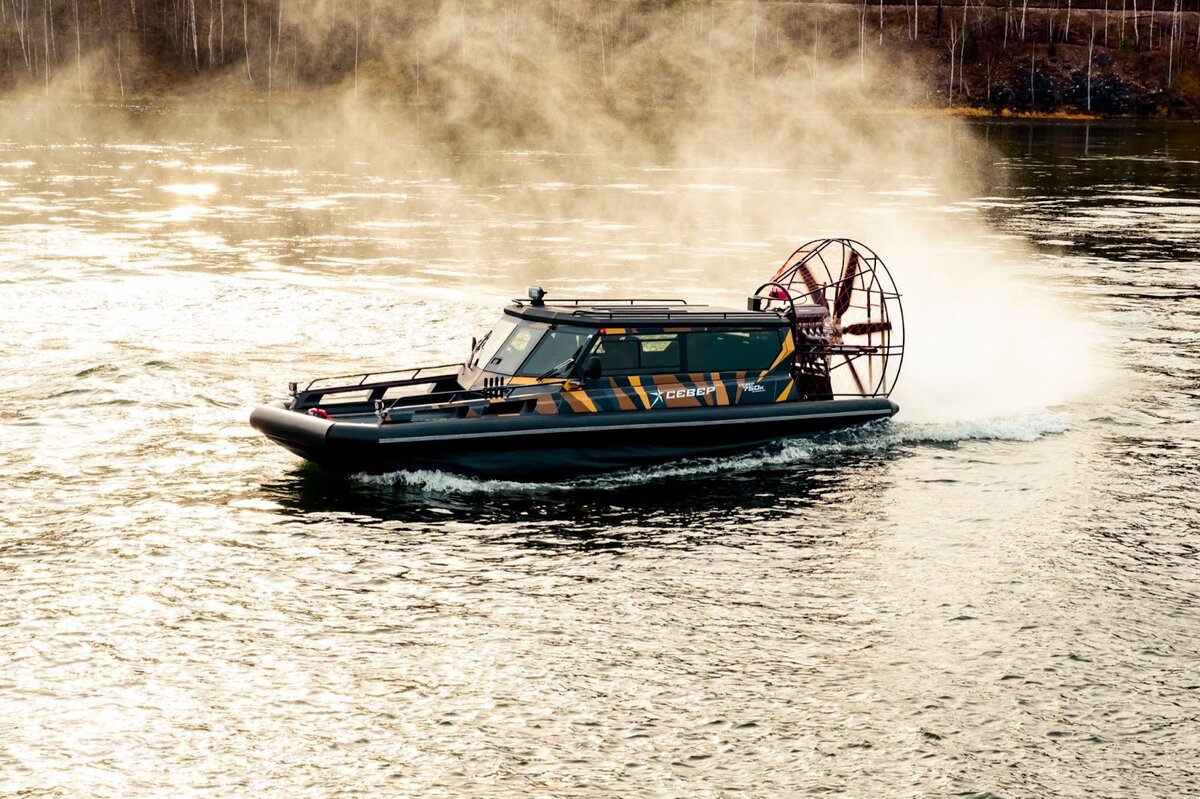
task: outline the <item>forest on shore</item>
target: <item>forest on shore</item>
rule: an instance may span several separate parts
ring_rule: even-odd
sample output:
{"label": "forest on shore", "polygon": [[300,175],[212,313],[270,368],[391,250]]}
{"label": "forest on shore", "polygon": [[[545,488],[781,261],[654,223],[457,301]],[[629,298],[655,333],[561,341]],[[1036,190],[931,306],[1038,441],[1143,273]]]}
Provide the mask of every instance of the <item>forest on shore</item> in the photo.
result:
{"label": "forest on shore", "polygon": [[43,95],[61,101],[120,101],[303,102],[330,99],[412,106],[457,117],[463,124],[516,123],[525,109],[536,126],[538,107],[547,102],[601,104],[630,115],[714,103],[735,109],[740,97],[768,98],[788,87],[805,87],[853,112],[946,108],[1001,113],[1200,116],[1200,0],[981,0],[886,0],[842,3],[769,0],[432,0],[416,3],[387,0],[0,0],[0,90],[10,97]]}

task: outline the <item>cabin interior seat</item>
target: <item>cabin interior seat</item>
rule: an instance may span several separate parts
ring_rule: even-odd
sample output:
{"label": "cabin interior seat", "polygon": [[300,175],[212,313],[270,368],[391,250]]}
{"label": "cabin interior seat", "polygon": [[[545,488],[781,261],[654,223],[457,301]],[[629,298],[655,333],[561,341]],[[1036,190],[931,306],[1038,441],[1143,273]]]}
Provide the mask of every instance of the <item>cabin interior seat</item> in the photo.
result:
{"label": "cabin interior seat", "polygon": [[688,362],[687,369],[695,371],[714,371],[711,367],[717,358],[718,350],[709,336],[690,336],[688,344]]}
{"label": "cabin interior seat", "polygon": [[664,349],[657,351],[643,349],[641,353],[641,367],[646,368],[670,372],[678,372],[682,368],[680,362],[680,343],[676,340],[670,342]]}
{"label": "cabin interior seat", "polygon": [[625,372],[638,370],[639,364],[639,343],[635,340],[624,340],[615,339],[603,341],[603,352],[597,353],[600,358],[602,366],[604,372]]}

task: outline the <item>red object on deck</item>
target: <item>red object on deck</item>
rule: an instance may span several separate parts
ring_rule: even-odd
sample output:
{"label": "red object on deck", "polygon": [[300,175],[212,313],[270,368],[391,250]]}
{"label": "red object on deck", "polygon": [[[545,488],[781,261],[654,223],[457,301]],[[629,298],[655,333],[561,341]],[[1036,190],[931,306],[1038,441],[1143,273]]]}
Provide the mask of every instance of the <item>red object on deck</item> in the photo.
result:
{"label": "red object on deck", "polygon": [[329,420],[330,418],[329,414],[325,410],[318,408],[312,408],[308,410],[308,414],[321,419]]}

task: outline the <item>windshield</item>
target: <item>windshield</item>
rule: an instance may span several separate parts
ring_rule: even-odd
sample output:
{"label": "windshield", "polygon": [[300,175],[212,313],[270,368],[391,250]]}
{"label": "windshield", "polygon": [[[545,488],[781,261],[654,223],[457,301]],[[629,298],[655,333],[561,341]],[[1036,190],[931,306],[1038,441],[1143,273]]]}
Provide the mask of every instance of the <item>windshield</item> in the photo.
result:
{"label": "windshield", "polygon": [[[513,375],[537,345],[547,330],[545,326],[525,322],[517,326],[507,337],[502,346],[486,361],[481,358],[478,363],[487,372],[504,375]],[[499,326],[493,335],[500,333]]]}
{"label": "windshield", "polygon": [[502,319],[484,338],[477,347],[470,364],[473,369],[481,366],[485,367],[505,342],[516,326],[516,322]]}
{"label": "windshield", "polygon": [[537,348],[520,369],[518,375],[540,377],[575,356],[589,336],[589,331],[581,329],[557,328],[546,333]]}

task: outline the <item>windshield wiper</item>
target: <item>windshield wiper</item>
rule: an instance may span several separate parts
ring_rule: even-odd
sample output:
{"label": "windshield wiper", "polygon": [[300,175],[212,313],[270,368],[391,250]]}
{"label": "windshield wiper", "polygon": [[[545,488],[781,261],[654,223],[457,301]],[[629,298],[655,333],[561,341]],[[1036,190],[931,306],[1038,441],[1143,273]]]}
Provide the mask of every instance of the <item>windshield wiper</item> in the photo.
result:
{"label": "windshield wiper", "polygon": [[568,370],[574,363],[577,357],[573,356],[563,362],[553,367],[549,370],[538,377],[539,380],[545,379],[555,374],[564,370]]}
{"label": "windshield wiper", "polygon": [[476,346],[472,353],[473,359],[471,363],[471,368],[478,366],[478,358],[473,356],[479,353],[490,337],[492,332],[490,329]]}
{"label": "windshield wiper", "polygon": [[542,380],[562,371],[568,370],[573,366],[581,352],[582,346],[576,349],[574,354],[564,361],[542,374],[536,379]]}

